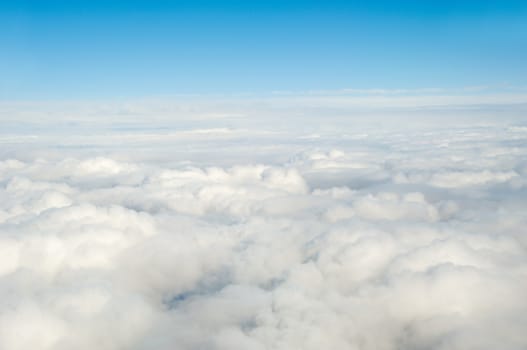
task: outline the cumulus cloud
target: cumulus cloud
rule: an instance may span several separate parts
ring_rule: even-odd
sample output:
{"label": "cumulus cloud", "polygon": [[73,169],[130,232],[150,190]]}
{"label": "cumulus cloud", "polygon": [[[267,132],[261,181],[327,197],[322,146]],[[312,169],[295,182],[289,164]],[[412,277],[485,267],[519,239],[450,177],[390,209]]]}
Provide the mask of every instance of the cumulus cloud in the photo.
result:
{"label": "cumulus cloud", "polygon": [[466,127],[381,130],[350,125],[344,130],[318,130],[289,128],[289,132],[223,127],[203,128],[199,125],[179,132],[151,131],[123,137],[123,130],[112,134],[120,144],[111,146],[103,134],[84,137],[57,135],[35,140],[38,150],[5,139],[0,166],[0,348],[14,350],[37,349],[350,349],[523,349],[527,347],[527,241],[525,229],[527,225],[527,128],[522,124],[504,125],[498,123]]}

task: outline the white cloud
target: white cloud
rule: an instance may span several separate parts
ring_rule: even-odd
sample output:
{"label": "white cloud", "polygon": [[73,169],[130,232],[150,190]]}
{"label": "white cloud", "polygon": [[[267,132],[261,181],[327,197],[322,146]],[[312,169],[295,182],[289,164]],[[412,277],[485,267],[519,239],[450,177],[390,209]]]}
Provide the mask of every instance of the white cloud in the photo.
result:
{"label": "white cloud", "polygon": [[527,347],[527,302],[527,240],[525,236],[527,201],[527,130],[521,121],[485,123],[471,126],[450,121],[447,128],[420,125],[377,128],[351,120],[331,129],[313,124],[297,125],[287,120],[282,128],[275,117],[262,128],[254,119],[250,123],[201,125],[199,120],[177,130],[158,121],[148,129],[101,131],[92,125],[87,129],[73,127],[71,136],[44,126],[31,145],[3,139],[0,163],[0,349],[8,349],[292,349],[522,349]]}

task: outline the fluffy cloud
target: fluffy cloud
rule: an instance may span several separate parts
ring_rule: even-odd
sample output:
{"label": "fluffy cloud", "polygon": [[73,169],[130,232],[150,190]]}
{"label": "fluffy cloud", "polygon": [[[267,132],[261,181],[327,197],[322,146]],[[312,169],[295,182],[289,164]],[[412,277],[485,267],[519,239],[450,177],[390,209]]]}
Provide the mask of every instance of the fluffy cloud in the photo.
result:
{"label": "fluffy cloud", "polygon": [[[62,147],[45,138],[38,151],[3,140],[10,150],[0,162],[0,348],[13,350],[38,349],[365,349],[522,349],[527,347],[527,239],[525,234],[527,202],[527,129],[522,125],[505,126],[496,124],[452,129],[362,129],[353,134],[320,130],[315,138],[309,129],[277,134],[245,130],[196,132],[191,130],[168,137],[148,138],[149,148],[145,147],[145,136],[122,138],[119,147],[109,147],[102,135],[92,137],[95,145],[86,151],[83,138]],[[185,155],[176,150],[184,144],[195,153]],[[246,144],[243,137],[255,137]]]}

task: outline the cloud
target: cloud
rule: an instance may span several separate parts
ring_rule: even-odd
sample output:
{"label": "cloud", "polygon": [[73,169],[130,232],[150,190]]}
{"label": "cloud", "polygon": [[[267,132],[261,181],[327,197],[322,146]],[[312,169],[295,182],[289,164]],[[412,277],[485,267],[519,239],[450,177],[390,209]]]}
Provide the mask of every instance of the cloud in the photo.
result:
{"label": "cloud", "polygon": [[320,127],[312,138],[315,125],[257,128],[249,122],[246,128],[231,125],[205,126],[197,122],[182,129],[115,130],[107,134],[96,129],[83,130],[91,135],[36,132],[35,148],[6,140],[0,164],[0,348],[5,349],[255,349],[522,349],[527,347],[527,302],[527,240],[525,236],[527,201],[527,130],[522,122],[500,122],[472,125],[451,123],[448,129],[429,126],[374,128],[351,121],[341,130]]}

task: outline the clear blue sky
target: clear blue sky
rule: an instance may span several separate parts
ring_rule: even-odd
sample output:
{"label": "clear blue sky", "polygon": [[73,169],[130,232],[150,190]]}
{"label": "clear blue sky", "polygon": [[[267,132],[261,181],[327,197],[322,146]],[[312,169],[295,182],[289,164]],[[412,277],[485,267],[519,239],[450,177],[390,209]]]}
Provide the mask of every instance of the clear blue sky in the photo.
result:
{"label": "clear blue sky", "polygon": [[78,1],[14,0],[0,2],[0,99],[80,99],[216,93],[262,93],[280,90],[308,90],[352,88],[442,88],[498,84],[525,85],[527,80],[527,1],[502,0],[378,1],[276,1],[212,1],[106,0]]}

